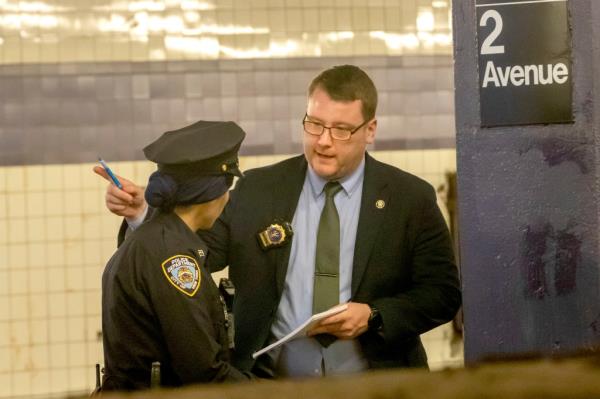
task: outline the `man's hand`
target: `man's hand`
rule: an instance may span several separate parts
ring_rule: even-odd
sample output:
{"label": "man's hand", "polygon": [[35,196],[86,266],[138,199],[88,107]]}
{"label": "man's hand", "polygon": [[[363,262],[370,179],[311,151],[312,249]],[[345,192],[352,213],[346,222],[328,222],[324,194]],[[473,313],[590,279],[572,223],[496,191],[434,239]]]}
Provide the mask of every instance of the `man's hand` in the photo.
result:
{"label": "man's hand", "polygon": [[117,176],[123,187],[122,190],[115,186],[104,169],[98,165],[93,168],[95,173],[101,176],[110,183],[106,190],[105,199],[106,207],[114,214],[128,218],[136,218],[143,213],[146,207],[146,203],[144,197],[144,190],[131,181],[119,176]]}
{"label": "man's hand", "polygon": [[331,316],[320,321],[313,329],[308,332],[309,336],[325,333],[333,334],[340,339],[354,339],[368,330],[368,322],[371,312],[371,308],[366,304],[349,302],[347,310]]}

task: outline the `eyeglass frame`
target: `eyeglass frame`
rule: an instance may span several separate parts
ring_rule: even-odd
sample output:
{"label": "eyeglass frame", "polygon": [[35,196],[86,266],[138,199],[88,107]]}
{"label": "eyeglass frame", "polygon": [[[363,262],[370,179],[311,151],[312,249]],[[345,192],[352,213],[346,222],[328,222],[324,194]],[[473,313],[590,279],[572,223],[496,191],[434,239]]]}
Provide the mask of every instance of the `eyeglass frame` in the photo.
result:
{"label": "eyeglass frame", "polygon": [[[305,113],[305,115],[302,120],[303,130],[308,134],[312,136],[318,137],[322,136],[325,131],[325,129],[329,129],[329,132],[332,139],[340,141],[346,141],[350,140],[353,134],[354,134],[363,127],[367,125],[371,120],[366,120],[357,127],[351,130],[338,127],[334,126],[326,126],[320,123],[315,121],[307,120],[309,114]],[[322,127],[322,130],[320,134],[314,134],[307,131],[305,127],[305,122],[309,122],[318,125]],[[343,139],[335,138],[331,132],[333,128],[350,132],[349,138]]]}

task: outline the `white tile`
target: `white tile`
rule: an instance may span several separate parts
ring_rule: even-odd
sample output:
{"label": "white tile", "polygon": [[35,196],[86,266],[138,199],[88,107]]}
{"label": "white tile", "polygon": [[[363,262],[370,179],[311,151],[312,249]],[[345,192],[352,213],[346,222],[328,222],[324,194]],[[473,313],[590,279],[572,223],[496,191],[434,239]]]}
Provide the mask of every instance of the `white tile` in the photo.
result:
{"label": "white tile", "polygon": [[77,316],[81,316],[85,315],[85,301],[83,292],[68,292],[66,295],[66,314],[70,317]]}
{"label": "white tile", "polygon": [[[30,392],[34,395],[47,395],[50,390],[50,370],[42,370],[37,372],[32,375],[32,392]],[[47,347],[45,350],[47,354]],[[48,356],[46,354],[46,359]]]}
{"label": "white tile", "polygon": [[63,187],[68,190],[71,189],[79,189],[81,186],[81,171],[79,165],[63,165],[62,173],[63,175]]}
{"label": "white tile", "polygon": [[54,266],[64,266],[65,261],[64,258],[64,249],[63,247],[64,245],[62,241],[60,242],[47,242],[46,247],[46,258],[47,266],[53,267]]}
{"label": "white tile", "polygon": [[87,355],[86,345],[83,343],[69,343],[68,346],[68,362],[69,368],[80,366],[88,366],[86,361]]}
{"label": "white tile", "polygon": [[34,319],[44,319],[48,316],[48,312],[49,304],[47,300],[47,294],[29,294],[31,318]]}
{"label": "white tile", "polygon": [[22,218],[9,219],[7,225],[8,225],[9,235],[8,242],[9,244],[22,243],[26,243],[26,220]]}
{"label": "white tile", "polygon": [[84,296],[85,294],[85,302],[86,314],[89,318],[89,316],[99,316],[101,313],[101,291],[86,290]]}
{"label": "white tile", "polygon": [[95,242],[89,242],[85,241],[87,242],[83,242],[83,263],[88,264],[102,264],[101,249]]}
{"label": "white tile", "polygon": [[29,298],[25,295],[12,295],[9,297],[10,305],[10,320],[26,320],[30,312],[30,305]]}
{"label": "white tile", "polygon": [[81,342],[85,341],[86,331],[86,321],[84,317],[69,317],[67,320],[67,331],[68,335],[67,337],[69,342]]}
{"label": "white tile", "polygon": [[[7,253],[3,250],[9,239],[8,228],[8,223],[4,220],[0,219],[0,253]],[[3,263],[0,259],[0,269],[2,269],[2,265]],[[6,262],[6,259],[3,261]]]}
{"label": "white tile", "polygon": [[46,190],[62,190],[64,185],[63,182],[63,165],[46,165],[44,168],[44,186]]}
{"label": "white tile", "polygon": [[[63,393],[68,391],[69,383],[68,370],[59,368],[57,367],[66,367],[67,364],[66,359],[66,345],[62,345],[57,348],[51,351],[51,363],[53,366],[50,372],[50,386],[49,393]],[[53,356],[54,352],[59,352],[63,352],[60,354],[60,358],[55,359]],[[61,363],[60,365],[54,363]]]}
{"label": "white tile", "polygon": [[[4,348],[9,346],[11,342],[9,338],[10,326],[9,322],[5,321],[0,321],[0,348]],[[1,361],[0,365],[3,363],[7,363],[9,362]],[[2,357],[0,357],[2,359],[6,359],[8,358]],[[0,371],[1,373],[1,368]]]}
{"label": "white tile", "polygon": [[53,318],[48,321],[48,339],[50,344],[66,343],[68,339],[67,332],[67,318]]}
{"label": "white tile", "polygon": [[26,220],[25,232],[26,234],[26,241],[29,243],[39,243],[36,245],[41,245],[40,243],[46,240],[46,236],[45,219],[42,217],[31,217]]}
{"label": "white tile", "polygon": [[45,208],[44,212],[45,216],[49,216],[64,215],[64,193],[61,191],[45,191],[45,202],[44,204]]}
{"label": "white tile", "polygon": [[49,340],[49,320],[31,320],[31,343],[34,345],[44,345],[48,344]]}
{"label": "white tile", "polygon": [[[33,242],[30,240],[27,247],[28,249],[28,259],[29,267],[34,268],[41,268],[47,266],[46,257],[46,244],[42,242]],[[32,230],[30,227],[28,231],[29,234]],[[36,275],[36,280],[40,276]],[[35,283],[39,285],[39,282]]]}
{"label": "white tile", "polygon": [[[4,297],[6,296],[8,292],[9,282],[9,274],[10,272],[4,268],[0,268],[0,297]],[[1,251],[2,247],[0,247]]]}
{"label": "white tile", "polygon": [[61,293],[65,291],[66,283],[66,273],[67,269],[63,267],[55,267],[47,269],[47,288],[48,292],[55,293]]}
{"label": "white tile", "polygon": [[46,233],[47,239],[53,241],[60,241],[64,239],[64,222],[63,217],[51,216],[46,219],[46,225],[45,223]]}
{"label": "white tile", "polygon": [[6,191],[10,193],[17,192],[21,192],[25,191],[25,168],[21,167],[9,167],[5,169]]}
{"label": "white tile", "polygon": [[66,215],[78,215],[82,213],[82,197],[81,190],[69,190],[64,192],[64,211]]}
{"label": "white tile", "polygon": [[15,354],[20,351],[30,343],[29,340],[30,330],[28,321],[12,321],[10,324],[10,336],[11,348],[12,352],[11,357],[11,362],[21,361],[21,358],[16,359]]}
{"label": "white tile", "polygon": [[101,340],[96,342],[87,344],[87,358],[89,363],[93,365],[97,364],[104,364],[102,344]]}
{"label": "white tile", "polygon": [[83,254],[84,246],[83,241],[65,241],[65,244],[63,248],[65,256],[65,264],[67,267],[74,266],[80,266],[85,263]]}
{"label": "white tile", "polygon": [[102,275],[104,268],[104,264],[96,266],[89,266],[85,267],[84,289],[88,292],[99,292],[101,288],[101,283]]}
{"label": "white tile", "polygon": [[139,161],[134,163],[133,168],[134,166],[134,172],[133,176],[135,179],[135,181],[144,184],[148,181],[149,176],[156,170],[156,166],[153,162],[147,161]]}
{"label": "white tile", "polygon": [[39,370],[45,370],[49,368],[49,351],[47,345],[35,345],[30,347],[30,359],[32,368],[37,371],[31,374],[35,375],[39,373],[38,369]]}
{"label": "white tile", "polygon": [[65,240],[82,240],[82,217],[81,212],[77,214],[68,214],[69,216],[63,216],[64,236]]}
{"label": "white tile", "polygon": [[76,267],[71,267],[67,268],[66,273],[66,292],[73,291],[80,291],[84,289],[84,267],[78,265],[74,266]]}
{"label": "white tile", "polygon": [[85,322],[85,340],[89,343],[101,342],[101,338],[99,341],[98,336],[99,332],[101,332],[102,328],[102,322],[100,314],[96,315],[98,316],[86,317]]}
{"label": "white tile", "polygon": [[49,300],[52,305],[49,310],[49,314],[50,318],[59,318],[67,316],[67,311],[66,294],[62,293],[49,293]]}
{"label": "white tile", "polygon": [[28,192],[25,198],[26,200],[26,212],[28,217],[40,216],[44,215],[45,207],[44,200],[45,202],[45,196],[43,192]]}
{"label": "white tile", "polygon": [[92,214],[101,214],[108,213],[105,204],[105,190],[103,186],[102,189],[87,189],[82,191],[81,196],[83,212],[86,216]]}
{"label": "white tile", "polygon": [[4,359],[0,363],[0,397],[5,397],[10,392],[3,390],[7,388],[4,384],[5,383],[1,376],[6,375],[11,375],[7,373],[11,372],[11,364],[9,360],[10,358],[10,349],[7,347],[0,347],[0,359]]}
{"label": "white tile", "polygon": [[116,175],[124,177],[130,180],[135,176],[135,171],[137,162],[115,162],[113,167],[111,166]]}
{"label": "white tile", "polygon": [[[80,169],[80,174],[82,178],[81,181],[81,189],[94,189],[98,188],[98,182],[105,182],[100,176],[96,175],[92,168],[99,164],[95,163],[85,163],[79,165]],[[105,183],[102,183],[103,188],[104,187]]]}
{"label": "white tile", "polygon": [[295,8],[289,8],[285,10],[285,30],[289,32],[303,32],[303,27],[302,10],[298,8],[294,9]]}
{"label": "white tile", "polygon": [[7,199],[7,214],[9,218],[22,218],[26,216],[26,206],[25,195],[21,192],[17,192],[11,193],[9,192]]}
{"label": "white tile", "polygon": [[8,208],[7,195],[4,191],[0,191],[0,219],[7,219],[8,217]]}
{"label": "white tile", "polygon": [[25,168],[25,183],[26,191],[42,191],[44,188],[44,170],[43,166],[39,166],[35,165],[36,166],[29,166]]}
{"label": "white tile", "polygon": [[58,369],[63,368],[68,366],[68,346],[65,342],[60,344],[51,344],[49,348],[50,358],[50,365],[51,369]]}
{"label": "white tile", "polygon": [[18,294],[25,294],[29,292],[29,274],[27,269],[13,269],[9,274],[10,283],[9,288],[9,294],[13,295]]}
{"label": "white tile", "polygon": [[29,395],[31,394],[31,374],[28,372],[23,371],[19,372],[12,373],[12,389],[11,394],[15,397]]}
{"label": "white tile", "polygon": [[[69,390],[74,392],[81,391],[91,391],[94,385],[95,378],[94,373],[95,373],[95,369],[93,364],[86,364],[85,359],[81,366],[83,367],[69,368]],[[85,354],[85,350],[83,353]]]}
{"label": "white tile", "polygon": [[[6,321],[10,320],[10,313],[11,309],[10,306],[10,302],[11,302],[8,296],[0,296],[0,322]],[[5,289],[4,293],[8,292]]]}
{"label": "white tile", "polygon": [[86,240],[97,240],[101,238],[102,230],[101,228],[102,224],[102,216],[98,214],[84,214],[81,220],[81,227],[80,238]]}

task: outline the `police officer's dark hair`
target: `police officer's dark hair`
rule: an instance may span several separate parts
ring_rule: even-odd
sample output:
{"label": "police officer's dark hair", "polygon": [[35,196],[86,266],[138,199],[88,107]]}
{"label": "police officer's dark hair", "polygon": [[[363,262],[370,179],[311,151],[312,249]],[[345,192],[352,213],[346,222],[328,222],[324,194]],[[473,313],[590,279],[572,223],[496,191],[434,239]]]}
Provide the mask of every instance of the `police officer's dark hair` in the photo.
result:
{"label": "police officer's dark hair", "polygon": [[363,70],[356,66],[352,65],[335,66],[320,73],[311,83],[308,90],[308,96],[310,97],[318,87],[323,90],[335,101],[349,101],[362,100],[362,114],[366,121],[374,118],[377,106],[378,98],[377,91],[372,80]]}

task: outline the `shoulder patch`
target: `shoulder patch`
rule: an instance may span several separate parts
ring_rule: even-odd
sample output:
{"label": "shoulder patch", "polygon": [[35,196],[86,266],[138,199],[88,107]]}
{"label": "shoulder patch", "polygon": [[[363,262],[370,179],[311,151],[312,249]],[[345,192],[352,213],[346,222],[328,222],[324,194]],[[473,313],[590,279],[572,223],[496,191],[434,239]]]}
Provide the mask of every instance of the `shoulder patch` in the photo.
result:
{"label": "shoulder patch", "polygon": [[192,257],[185,255],[176,255],[169,258],[162,263],[162,270],[168,281],[177,289],[190,297],[195,295],[200,285],[201,275],[197,261]]}

